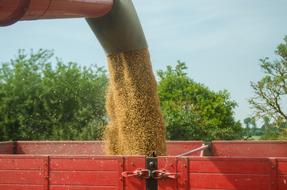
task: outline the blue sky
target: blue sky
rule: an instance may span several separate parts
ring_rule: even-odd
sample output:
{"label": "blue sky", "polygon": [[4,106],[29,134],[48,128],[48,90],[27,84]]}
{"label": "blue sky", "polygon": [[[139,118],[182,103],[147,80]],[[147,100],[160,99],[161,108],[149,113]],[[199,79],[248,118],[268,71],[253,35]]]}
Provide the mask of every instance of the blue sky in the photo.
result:
{"label": "blue sky", "polygon": [[[239,105],[236,110],[236,118],[242,120],[252,113],[248,105],[247,99],[253,95],[250,86],[250,81],[257,81],[263,76],[259,66],[259,59],[267,56],[274,57],[274,51],[276,47],[287,33],[287,26],[286,22],[287,16],[287,0],[192,0],[158,0],[154,1],[148,0],[134,0],[141,21],[150,47],[154,70],[164,69],[168,65],[175,65],[177,60],[185,61],[188,66],[188,73],[190,77],[216,91],[226,89],[230,92],[232,97]],[[66,61],[75,61],[82,65],[88,65],[95,64],[106,67],[105,55],[96,39],[83,19],[53,20],[20,22],[12,26],[0,28],[0,62],[7,61],[14,56],[19,48],[30,50],[42,48],[54,50],[56,55]]]}

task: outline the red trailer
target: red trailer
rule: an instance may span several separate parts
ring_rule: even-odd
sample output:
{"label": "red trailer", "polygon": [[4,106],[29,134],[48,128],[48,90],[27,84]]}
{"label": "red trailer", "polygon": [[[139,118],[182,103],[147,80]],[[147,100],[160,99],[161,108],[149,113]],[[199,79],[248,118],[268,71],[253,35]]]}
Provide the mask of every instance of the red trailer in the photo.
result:
{"label": "red trailer", "polygon": [[168,142],[168,156],[152,158],[147,158],[144,156],[106,156],[103,152],[103,143],[98,141],[85,141],[81,142],[75,141],[55,141],[31,142],[20,141],[16,142],[6,142],[0,143],[0,190],[118,190],[151,190],[155,189],[162,190],[275,190],[287,190],[287,141],[214,141],[208,146],[202,146],[203,142],[199,141],[172,142]]}

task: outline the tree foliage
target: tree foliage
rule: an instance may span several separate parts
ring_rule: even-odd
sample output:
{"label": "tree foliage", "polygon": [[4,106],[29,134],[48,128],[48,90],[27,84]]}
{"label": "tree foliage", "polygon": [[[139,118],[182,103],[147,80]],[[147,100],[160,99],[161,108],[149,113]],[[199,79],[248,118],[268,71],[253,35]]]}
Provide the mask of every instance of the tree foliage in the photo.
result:
{"label": "tree foliage", "polygon": [[175,140],[202,140],[225,139],[236,139],[241,138],[242,130],[240,122],[235,120],[233,111],[236,106],[236,103],[230,99],[230,94],[226,91],[222,91],[216,92],[212,91],[205,86],[190,79],[185,72],[187,68],[185,64],[179,61],[175,68],[168,66],[166,70],[161,70],[158,72],[159,80],[159,84],[158,89],[161,102],[161,107],[164,117],[166,125],[168,139]]}
{"label": "tree foliage", "polygon": [[[106,123],[107,119],[105,109],[105,94],[107,83],[107,78],[105,70],[97,67],[81,68],[77,64],[72,62],[66,63],[54,57],[53,52],[46,50],[40,50],[36,52],[32,52],[28,55],[22,49],[15,58],[8,62],[1,65],[0,70],[0,141],[7,140],[85,140],[98,139],[102,137],[103,127]],[[215,92],[210,90],[205,86],[195,82],[185,74],[186,64],[179,62],[175,68],[170,66],[166,69],[158,72],[159,79],[159,84],[158,88],[161,101],[161,106],[166,124],[168,138],[174,140],[202,140],[225,139],[236,139],[242,137],[242,129],[239,122],[235,121],[233,111],[236,106],[235,102],[231,100],[228,91],[223,91]]]}
{"label": "tree foliage", "polygon": [[275,60],[271,60],[267,57],[263,59],[260,59],[261,64],[260,65],[264,73],[264,77],[257,82],[252,82],[251,85],[255,94],[255,96],[250,99],[249,102],[255,112],[255,117],[263,119],[265,117],[272,118],[273,122],[278,124],[287,123],[287,106],[286,108],[287,102],[287,36],[286,36],[283,43],[278,46],[275,52],[275,54],[279,57]]}
{"label": "tree foliage", "polygon": [[16,57],[7,63],[3,63],[0,68],[0,140],[31,140],[42,139],[49,140],[76,139],[96,139],[101,137],[102,127],[106,120],[104,105],[105,100],[105,90],[107,82],[106,72],[101,68],[94,67],[86,68],[80,68],[77,64],[72,62],[65,64],[59,59],[56,59],[56,63],[52,65],[53,52],[46,50],[39,50],[28,55],[22,49]]}

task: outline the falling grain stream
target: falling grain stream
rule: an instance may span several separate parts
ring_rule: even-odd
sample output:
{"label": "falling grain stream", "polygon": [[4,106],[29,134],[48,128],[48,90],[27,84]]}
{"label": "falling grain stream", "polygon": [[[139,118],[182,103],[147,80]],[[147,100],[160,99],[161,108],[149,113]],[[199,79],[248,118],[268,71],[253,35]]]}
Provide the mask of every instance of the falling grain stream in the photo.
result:
{"label": "falling grain stream", "polygon": [[108,58],[108,62],[110,75],[109,88],[108,86],[106,108],[108,113],[109,121],[105,134],[106,146],[106,150],[108,154],[115,155],[119,154],[122,155],[165,155],[166,151],[165,138],[165,132],[162,115],[160,111],[159,100],[157,93],[156,81],[153,73],[148,49],[143,49],[109,55]]}

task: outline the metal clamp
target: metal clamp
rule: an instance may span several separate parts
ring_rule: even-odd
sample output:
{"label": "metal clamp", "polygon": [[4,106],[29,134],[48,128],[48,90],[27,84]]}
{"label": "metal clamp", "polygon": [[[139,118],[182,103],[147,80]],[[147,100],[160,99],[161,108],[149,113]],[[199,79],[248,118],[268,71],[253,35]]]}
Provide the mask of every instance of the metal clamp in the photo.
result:
{"label": "metal clamp", "polygon": [[146,169],[137,169],[133,171],[128,171],[122,172],[122,176],[126,178],[133,177],[137,177],[145,179],[151,179],[149,178],[156,179],[175,179],[179,176],[178,175],[177,173],[171,173],[165,170],[155,170],[151,172],[150,170]]}
{"label": "metal clamp", "polygon": [[177,173],[171,173],[165,170],[154,170],[152,173],[152,177],[155,179],[175,179],[179,176],[178,175]]}
{"label": "metal clamp", "polygon": [[146,169],[137,169],[134,171],[128,171],[122,172],[122,176],[126,178],[131,177],[137,177],[145,179],[149,179],[151,177],[151,173],[150,170]]}

